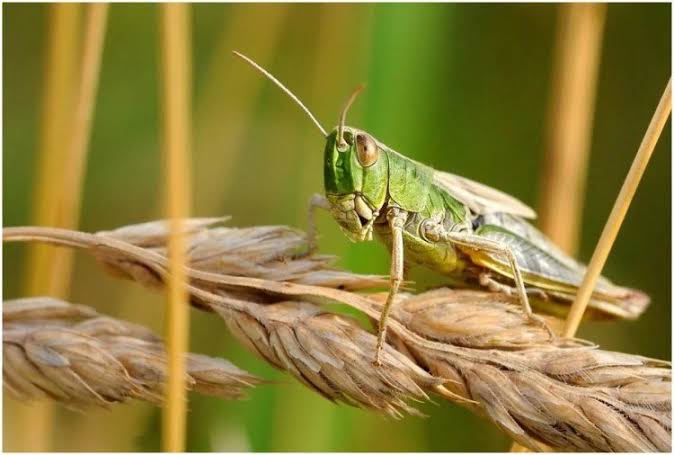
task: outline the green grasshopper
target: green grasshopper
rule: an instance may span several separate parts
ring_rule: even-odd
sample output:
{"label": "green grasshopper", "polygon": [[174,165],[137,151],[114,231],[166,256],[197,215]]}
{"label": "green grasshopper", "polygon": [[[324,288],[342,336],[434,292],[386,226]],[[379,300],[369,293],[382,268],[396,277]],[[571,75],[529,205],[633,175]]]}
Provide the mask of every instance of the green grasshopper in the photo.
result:
{"label": "green grasshopper", "polygon": [[[307,107],[277,79],[246,56],[233,52],[272,81],[301,107],[325,137],[324,168],[325,197],[315,194],[310,203],[308,236],[313,245],[315,208],[326,208],[333,216],[346,236],[353,241],[371,240],[374,233],[391,251],[390,289],[380,317],[375,364],[379,364],[381,350],[386,338],[387,319],[392,305],[403,280],[404,263],[414,263],[453,278],[454,284],[467,287],[481,287],[510,295],[516,294],[525,314],[533,321],[546,327],[545,322],[532,312],[529,295],[535,304],[550,313],[562,315],[574,299],[584,275],[586,267],[566,255],[524,218],[535,218],[535,212],[519,200],[487,186],[459,176],[439,171],[408,158],[382,143],[363,130],[345,125],[346,115],[362,86],[350,96],[341,113],[338,126],[328,134]],[[639,291],[616,286],[602,277],[594,290],[589,306],[593,316],[634,319],[641,314],[649,302],[648,296]]]}

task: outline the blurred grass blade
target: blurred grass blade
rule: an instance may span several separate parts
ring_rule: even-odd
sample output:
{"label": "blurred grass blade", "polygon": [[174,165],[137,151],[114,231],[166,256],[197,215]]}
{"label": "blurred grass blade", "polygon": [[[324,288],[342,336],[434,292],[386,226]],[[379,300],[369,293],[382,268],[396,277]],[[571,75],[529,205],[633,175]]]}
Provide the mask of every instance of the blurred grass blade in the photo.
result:
{"label": "blurred grass blade", "polygon": [[59,200],[56,226],[77,226],[79,222],[81,199],[80,195],[83,187],[84,171],[86,166],[88,145],[90,138],[97,89],[107,21],[108,3],[91,3],[87,7],[81,66],[78,82],[78,88],[75,105],[72,133],[68,139],[69,145],[65,150],[63,162],[69,164],[64,170],[62,178],[63,183],[62,190],[65,197]]}
{"label": "blurred grass blade", "polygon": [[546,160],[542,178],[541,204],[539,212],[541,229],[563,250],[572,255],[577,252],[581,222],[588,161],[591,143],[597,81],[599,71],[602,39],[607,6],[603,4],[570,4],[559,5],[559,12],[555,63],[553,69],[553,83],[547,129],[548,139]]}
{"label": "blurred grass blade", "polygon": [[[32,203],[32,220],[35,224],[55,226],[59,220],[57,207],[67,199],[80,199],[80,189],[69,193],[64,191],[62,183],[63,173],[62,163],[66,163],[68,134],[71,130],[73,98],[74,94],[78,52],[77,48],[79,32],[80,6],[76,4],[52,4],[49,10],[49,26],[45,64],[39,152]],[[57,250],[45,245],[33,245],[28,251],[24,287],[26,295],[50,294],[56,296],[65,297],[69,289],[72,252],[64,249]],[[16,425],[10,433],[16,441],[18,450],[39,451],[48,450],[54,410],[51,404],[46,403],[28,407],[17,407],[13,420]],[[72,223],[63,224],[65,220],[61,220],[61,227],[77,227]]]}
{"label": "blurred grass blade", "polygon": [[586,274],[567,318],[563,334],[566,338],[574,336],[578,327],[598,278],[609,254],[625,216],[665,124],[671,112],[671,78],[670,78],[626,177],[589,263]]}
{"label": "blurred grass blade", "polygon": [[170,231],[168,246],[170,263],[170,279],[168,287],[167,331],[168,375],[165,410],[162,422],[162,447],[164,451],[176,452],[185,451],[186,413],[185,370],[184,357],[188,344],[189,315],[185,282],[185,239],[182,227],[183,219],[188,216],[190,196],[189,156],[190,150],[191,68],[190,5],[170,3],[161,6],[161,34],[163,90],[163,145],[164,151],[166,211],[169,219]]}
{"label": "blurred grass blade", "polygon": [[[239,153],[244,149],[246,134],[253,124],[254,110],[262,89],[268,83],[264,79],[250,74],[250,70],[230,54],[232,50],[245,35],[245,51],[263,66],[267,66],[279,47],[279,39],[288,15],[290,5],[278,4],[252,9],[248,5],[232,4],[229,8],[230,14],[221,36],[209,63],[195,103],[195,132],[194,137],[195,175],[200,183],[195,190],[195,211],[204,215],[217,214],[227,194],[235,193],[230,185],[239,161]],[[257,31],[253,34],[248,33],[251,28]],[[212,160],[217,156],[217,164]],[[234,90],[225,90],[232,86]]]}

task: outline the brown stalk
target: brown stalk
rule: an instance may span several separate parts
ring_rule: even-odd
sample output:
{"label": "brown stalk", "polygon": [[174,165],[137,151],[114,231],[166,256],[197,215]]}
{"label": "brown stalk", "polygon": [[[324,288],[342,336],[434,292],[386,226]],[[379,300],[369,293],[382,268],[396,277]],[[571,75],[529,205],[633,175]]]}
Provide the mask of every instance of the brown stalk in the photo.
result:
{"label": "brown stalk", "polygon": [[[289,373],[328,398],[398,416],[403,412],[414,412],[410,402],[436,394],[488,418],[518,442],[537,451],[545,446],[558,450],[597,451],[668,451],[671,447],[671,372],[667,363],[628,354],[604,351],[578,339],[551,339],[545,330],[529,321],[510,297],[486,292],[439,290],[401,297],[392,315],[391,334],[382,369],[371,365],[374,335],[351,319],[321,308],[320,304],[340,303],[354,307],[376,321],[381,307],[381,295],[363,295],[331,287],[302,284],[303,273],[278,282],[264,278],[274,263],[282,262],[290,269],[313,258],[306,249],[288,248],[288,242],[270,239],[262,249],[257,241],[228,254],[238,255],[250,264],[237,271],[252,270],[250,263],[259,264],[257,277],[234,276],[236,266],[227,265],[229,274],[222,273],[222,265],[217,259],[229,243],[226,230],[213,237],[204,220],[186,221],[191,253],[204,241],[222,244],[219,254],[203,260],[204,249],[189,258],[194,261],[187,269],[191,302],[221,315],[234,335],[258,356]],[[84,248],[120,275],[160,288],[168,277],[165,252],[156,246],[166,243],[167,231],[166,223],[152,223],[94,235],[63,230],[39,228],[4,228],[4,241],[34,240]],[[321,276],[316,268],[308,276]]]}
{"label": "brown stalk", "polygon": [[[107,407],[111,404],[136,399],[158,405],[162,403],[163,388],[167,378],[166,367],[167,360],[162,340],[146,328],[117,319],[101,315],[88,306],[71,304],[54,298],[36,297],[3,302],[3,385],[10,395],[22,401],[52,400],[74,409],[86,409],[92,407]],[[186,357],[187,370],[185,376],[186,387],[197,392],[226,399],[242,398],[245,390],[261,381],[223,359],[188,353]]]}
{"label": "brown stalk", "polygon": [[189,314],[187,304],[186,279],[184,271],[185,257],[185,241],[182,230],[182,221],[189,213],[190,197],[189,157],[191,144],[191,127],[190,105],[191,73],[190,6],[185,4],[170,3],[162,5],[161,20],[163,92],[163,131],[166,189],[166,212],[169,218],[170,230],[168,241],[168,252],[170,276],[168,287],[168,303],[166,325],[169,361],[165,411],[162,416],[162,447],[164,451],[180,452],[185,450],[186,417],[185,366],[184,354],[188,346]]}

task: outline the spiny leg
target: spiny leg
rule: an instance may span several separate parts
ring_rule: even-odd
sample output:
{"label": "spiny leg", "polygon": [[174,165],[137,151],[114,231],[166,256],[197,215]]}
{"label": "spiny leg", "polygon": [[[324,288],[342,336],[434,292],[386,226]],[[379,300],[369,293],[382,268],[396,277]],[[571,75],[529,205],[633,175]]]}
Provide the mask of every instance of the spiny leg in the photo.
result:
{"label": "spiny leg", "polygon": [[321,208],[326,210],[330,209],[329,201],[321,194],[315,193],[312,196],[309,202],[307,224],[307,231],[306,235],[310,253],[317,248],[316,237],[316,222],[315,224],[316,209]]}
{"label": "spiny leg", "polygon": [[407,218],[408,214],[404,211],[397,208],[391,208],[387,214],[387,220],[391,231],[392,241],[391,268],[390,277],[391,281],[390,290],[379,320],[378,335],[374,363],[377,367],[381,365],[381,353],[386,339],[387,325],[387,320],[396,295],[403,279],[404,263],[403,234],[402,236],[403,227]]}
{"label": "spiny leg", "polygon": [[543,326],[553,338],[555,334],[545,321],[534,314],[531,308],[520,270],[515,256],[510,247],[495,241],[474,235],[462,233],[451,232],[445,234],[447,240],[455,244],[470,248],[503,255],[507,260],[512,270],[517,292],[520,302],[527,317],[536,323]]}

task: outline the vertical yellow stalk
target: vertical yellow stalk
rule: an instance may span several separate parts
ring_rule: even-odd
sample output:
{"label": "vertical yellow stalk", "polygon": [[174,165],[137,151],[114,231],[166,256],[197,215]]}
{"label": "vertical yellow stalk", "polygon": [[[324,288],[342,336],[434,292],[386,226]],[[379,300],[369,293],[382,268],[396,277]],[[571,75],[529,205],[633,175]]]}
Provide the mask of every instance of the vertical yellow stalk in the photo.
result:
{"label": "vertical yellow stalk", "polygon": [[191,144],[190,118],[191,64],[190,53],[191,45],[189,4],[168,3],[161,6],[161,31],[163,94],[163,145],[165,157],[166,204],[167,214],[170,221],[170,233],[168,246],[170,279],[168,285],[167,346],[168,362],[168,383],[166,389],[166,401],[162,424],[162,447],[164,451],[178,452],[185,450],[186,414],[185,367],[184,356],[188,343],[189,313],[185,283],[184,263],[186,259],[184,234],[182,230],[183,219],[189,215],[190,187],[189,179],[190,169],[189,156]]}
{"label": "vertical yellow stalk", "polygon": [[[32,223],[38,225],[76,227],[66,220],[57,221],[57,205],[67,198],[79,200],[80,194],[79,190],[68,193],[63,191],[62,184],[68,134],[71,130],[72,110],[77,60],[77,45],[80,7],[76,4],[55,4],[49,6],[49,27],[47,42],[39,151],[32,203]],[[57,250],[44,245],[35,245],[30,247],[26,264],[24,290],[25,295],[50,295],[65,298],[69,288],[72,253],[64,249]],[[52,430],[54,409],[52,403],[36,403],[31,406],[17,405],[11,414],[14,427],[7,434],[12,435],[10,440],[17,445],[12,450],[35,451],[44,451],[49,449]]]}
{"label": "vertical yellow stalk", "polygon": [[548,118],[548,138],[546,162],[542,176],[542,188],[540,208],[540,228],[561,248],[572,256],[577,251],[581,222],[588,161],[591,142],[596,90],[602,40],[606,11],[606,4],[570,4],[560,5],[556,46],[556,55],[553,70],[553,83],[552,96]]}
{"label": "vertical yellow stalk", "polygon": [[590,298],[593,289],[609,254],[634,195],[662,131],[671,111],[671,78],[670,78],[631,166],[615,202],[588,266],[586,273],[576,298],[571,308],[564,327],[563,336],[568,337],[574,336]]}
{"label": "vertical yellow stalk", "polygon": [[[69,134],[72,130],[72,121],[77,55],[77,44],[80,8],[78,4],[52,4],[50,8],[50,17],[42,118],[39,158],[32,204],[32,220],[34,224],[56,226],[58,208],[63,198],[79,197],[79,194],[67,194],[62,191],[63,174],[67,164],[65,160]],[[69,274],[71,253],[36,244],[30,250],[27,273],[25,273],[27,295],[46,294],[65,298],[69,284]]]}

